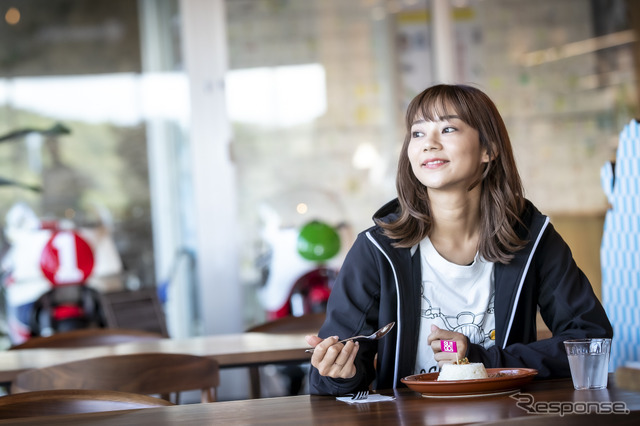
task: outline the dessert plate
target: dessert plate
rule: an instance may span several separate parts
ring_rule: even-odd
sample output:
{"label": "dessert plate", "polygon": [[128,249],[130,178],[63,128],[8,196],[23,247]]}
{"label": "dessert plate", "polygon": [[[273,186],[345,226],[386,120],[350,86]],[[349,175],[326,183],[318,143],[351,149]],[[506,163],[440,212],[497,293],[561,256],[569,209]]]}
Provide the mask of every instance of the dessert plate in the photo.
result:
{"label": "dessert plate", "polygon": [[400,380],[412,390],[421,393],[424,397],[439,398],[470,397],[504,394],[517,389],[531,381],[538,373],[537,369],[521,368],[488,368],[486,370],[489,377],[482,379],[446,381],[437,381],[438,373],[430,373],[408,376]]}

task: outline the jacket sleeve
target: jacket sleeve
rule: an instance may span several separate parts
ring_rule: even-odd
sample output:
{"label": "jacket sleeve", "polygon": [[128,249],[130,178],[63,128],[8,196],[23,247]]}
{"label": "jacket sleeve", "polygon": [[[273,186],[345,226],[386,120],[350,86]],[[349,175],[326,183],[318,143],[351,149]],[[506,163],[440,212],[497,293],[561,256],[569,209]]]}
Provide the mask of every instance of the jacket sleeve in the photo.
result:
{"label": "jacket sleeve", "polygon": [[[590,337],[613,337],[613,330],[604,309],[594,293],[590,283],[585,275],[576,265],[569,247],[550,224],[545,231],[528,272],[518,305],[514,325],[504,349],[496,345],[488,349],[472,343],[467,354],[470,360],[483,362],[487,367],[525,367],[538,369],[538,378],[569,377],[570,373],[568,361],[563,344],[563,340]],[[534,331],[536,308],[535,303],[539,308],[540,314],[552,332],[553,338],[535,341],[535,333],[528,333],[522,330],[524,324]],[[515,324],[519,324],[522,329],[518,330]]]}
{"label": "jacket sleeve", "polygon": [[[360,234],[347,255],[330,295],[328,302],[326,319],[318,334],[322,339],[333,335],[345,338],[361,334],[371,334],[376,330],[378,313],[380,287],[375,258],[371,251],[371,245],[367,243],[365,235]],[[340,395],[367,388],[376,376],[373,361],[377,350],[374,342],[370,343],[362,341],[355,361],[356,367],[356,375],[350,379],[337,379],[321,376],[316,368],[311,365],[309,376],[309,386],[311,394]]]}

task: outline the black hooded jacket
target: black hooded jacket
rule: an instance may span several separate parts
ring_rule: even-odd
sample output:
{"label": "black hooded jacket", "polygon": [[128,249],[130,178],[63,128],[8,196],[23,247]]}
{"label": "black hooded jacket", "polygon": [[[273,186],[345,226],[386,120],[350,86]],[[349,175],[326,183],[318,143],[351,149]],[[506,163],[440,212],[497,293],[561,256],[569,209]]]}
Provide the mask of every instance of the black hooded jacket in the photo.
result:
{"label": "black hooded jacket", "polygon": [[[524,226],[517,230],[520,236],[528,242],[509,264],[495,263],[495,345],[487,349],[478,344],[470,344],[467,355],[470,362],[482,362],[487,368],[504,367],[525,367],[538,369],[538,378],[569,377],[570,372],[563,340],[587,337],[612,337],[613,330],[605,312],[586,277],[576,264],[568,246],[543,214],[528,201],[522,219]],[[321,376],[315,367],[310,369],[310,394],[340,395],[367,388],[375,380],[375,389],[387,389],[404,386],[399,379],[414,374],[419,332],[421,300],[421,267],[419,246],[411,248],[394,248],[379,226],[374,226],[358,235],[343,264],[329,300],[326,320],[318,335],[323,338],[335,335],[341,338],[363,334],[370,334],[387,323],[395,321],[397,326],[380,341],[362,341],[356,361],[356,375],[350,379],[334,379]],[[536,315],[538,309],[554,337],[536,342]],[[397,216],[399,205],[396,199],[381,208],[373,217],[388,221]],[[373,361],[377,352],[376,368]]]}

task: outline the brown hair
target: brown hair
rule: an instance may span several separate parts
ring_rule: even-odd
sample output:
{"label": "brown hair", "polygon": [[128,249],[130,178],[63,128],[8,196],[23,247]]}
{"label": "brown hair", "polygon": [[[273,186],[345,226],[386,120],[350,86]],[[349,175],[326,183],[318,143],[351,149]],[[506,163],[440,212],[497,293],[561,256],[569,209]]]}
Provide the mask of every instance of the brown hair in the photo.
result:
{"label": "brown hair", "polygon": [[481,226],[478,250],[485,259],[493,262],[508,263],[513,257],[513,252],[523,247],[526,242],[517,235],[515,228],[525,204],[522,184],[516,165],[508,133],[505,125],[495,105],[485,93],[474,87],[463,85],[436,85],[425,90],[414,98],[409,105],[406,114],[406,133],[398,164],[396,185],[400,207],[399,217],[393,222],[387,223],[377,220],[387,236],[397,240],[394,245],[398,247],[412,247],[430,234],[432,224],[430,207],[427,189],[414,175],[408,157],[407,150],[411,137],[411,126],[417,116],[430,121],[437,121],[438,117],[456,115],[468,125],[478,131],[481,147],[486,150],[490,159],[479,181],[468,189],[481,185],[481,199],[480,204]]}

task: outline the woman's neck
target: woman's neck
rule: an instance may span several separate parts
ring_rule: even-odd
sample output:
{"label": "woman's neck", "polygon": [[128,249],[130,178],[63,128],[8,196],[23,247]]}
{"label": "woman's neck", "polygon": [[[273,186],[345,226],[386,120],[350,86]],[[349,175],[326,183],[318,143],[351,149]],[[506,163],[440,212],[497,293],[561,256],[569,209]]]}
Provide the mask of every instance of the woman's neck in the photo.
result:
{"label": "woman's neck", "polygon": [[480,232],[480,208],[479,187],[469,192],[457,196],[450,194],[430,194],[430,204],[433,221],[432,231],[429,236],[435,249],[446,259],[454,263],[462,265],[470,264],[474,259],[477,252]]}

